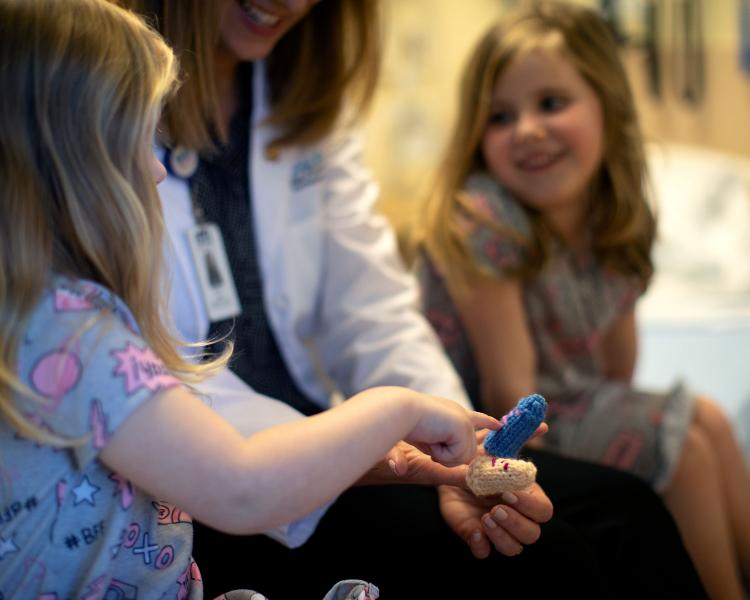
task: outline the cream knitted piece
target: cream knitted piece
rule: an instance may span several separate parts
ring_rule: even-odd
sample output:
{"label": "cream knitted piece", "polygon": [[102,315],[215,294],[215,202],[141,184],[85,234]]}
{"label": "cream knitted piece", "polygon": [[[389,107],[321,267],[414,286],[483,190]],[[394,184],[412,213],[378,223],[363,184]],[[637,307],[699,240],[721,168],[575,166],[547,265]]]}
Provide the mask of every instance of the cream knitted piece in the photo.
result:
{"label": "cream knitted piece", "polygon": [[470,464],[467,476],[467,485],[476,496],[486,496],[497,495],[507,491],[516,491],[526,489],[534,483],[536,477],[537,469],[531,461],[515,459],[487,456],[478,456]]}
{"label": "cream knitted piece", "polygon": [[476,457],[469,466],[466,480],[468,486],[476,496],[488,496],[497,495],[507,491],[514,491],[526,489],[534,483],[537,471],[536,467],[529,461],[516,459],[520,449],[534,433],[542,422],[546,413],[547,402],[540,394],[531,394],[520,399],[515,407],[502,417],[500,427],[496,430],[488,433],[483,443],[486,455]]}

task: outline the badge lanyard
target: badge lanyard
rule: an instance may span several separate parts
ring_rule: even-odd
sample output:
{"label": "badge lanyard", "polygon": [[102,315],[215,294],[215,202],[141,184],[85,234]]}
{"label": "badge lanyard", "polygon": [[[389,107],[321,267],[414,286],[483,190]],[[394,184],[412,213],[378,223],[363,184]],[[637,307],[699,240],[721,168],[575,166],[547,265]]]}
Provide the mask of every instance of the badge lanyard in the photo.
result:
{"label": "badge lanyard", "polygon": [[[238,316],[241,312],[241,306],[227,256],[226,249],[220,229],[216,223],[206,221],[203,209],[195,200],[191,192],[191,202],[196,224],[185,231],[200,289],[210,322],[215,322]],[[199,157],[195,151],[178,145],[175,149],[165,151],[165,166],[174,176],[185,180],[192,188],[192,178],[199,166]]]}

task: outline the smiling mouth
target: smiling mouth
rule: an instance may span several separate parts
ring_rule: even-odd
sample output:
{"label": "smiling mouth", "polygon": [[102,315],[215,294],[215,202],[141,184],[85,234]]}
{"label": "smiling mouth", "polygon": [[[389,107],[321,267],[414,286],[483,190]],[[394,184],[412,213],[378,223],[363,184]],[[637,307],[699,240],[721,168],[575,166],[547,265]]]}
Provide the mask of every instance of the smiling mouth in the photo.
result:
{"label": "smiling mouth", "polygon": [[248,0],[240,0],[239,4],[243,11],[252,22],[262,27],[273,28],[281,21],[280,17],[264,11],[260,9]]}
{"label": "smiling mouth", "polygon": [[556,163],[561,157],[563,153],[535,153],[524,158],[517,163],[518,168],[528,171],[538,171],[546,169]]}

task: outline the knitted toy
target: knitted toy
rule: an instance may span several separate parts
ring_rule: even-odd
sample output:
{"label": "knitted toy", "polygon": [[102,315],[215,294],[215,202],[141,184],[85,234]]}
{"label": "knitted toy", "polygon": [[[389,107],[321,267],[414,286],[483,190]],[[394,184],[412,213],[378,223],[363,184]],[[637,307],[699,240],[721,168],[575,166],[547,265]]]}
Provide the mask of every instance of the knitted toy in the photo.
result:
{"label": "knitted toy", "polygon": [[540,395],[535,394],[522,398],[515,407],[501,419],[501,428],[490,432],[485,439],[484,447],[487,454],[474,459],[470,465],[467,476],[467,485],[478,496],[496,495],[506,491],[525,489],[535,481],[536,468],[531,462],[515,458],[523,445],[536,430],[543,420],[546,412],[546,400]]}

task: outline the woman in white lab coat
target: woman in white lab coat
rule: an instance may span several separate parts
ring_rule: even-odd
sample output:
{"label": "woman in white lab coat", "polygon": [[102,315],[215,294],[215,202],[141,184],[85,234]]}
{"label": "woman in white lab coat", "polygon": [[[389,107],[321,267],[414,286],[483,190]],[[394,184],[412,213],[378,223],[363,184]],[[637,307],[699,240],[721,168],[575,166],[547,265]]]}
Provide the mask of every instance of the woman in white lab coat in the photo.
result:
{"label": "woman in white lab coat", "polygon": [[[362,145],[352,120],[370,97],[378,70],[377,0],[118,0],[150,17],[177,50],[184,70],[183,87],[165,109],[159,149],[170,174],[160,187],[170,244],[172,310],[177,328],[189,341],[229,335],[235,341],[236,355],[231,367],[206,389],[215,408],[247,434],[272,423],[328,408],[333,390],[346,397],[373,385],[403,385],[469,405],[464,391],[433,333],[416,308],[416,287],[400,263],[393,234],[373,209],[378,190],[362,164]],[[552,519],[538,544],[540,525],[552,513],[549,501],[539,486],[491,507],[456,487],[413,486],[365,486],[352,489],[333,503],[315,530],[320,512],[272,535],[289,546],[305,545],[292,550],[261,536],[234,538],[197,526],[195,546],[207,592],[250,584],[279,599],[303,590],[311,596],[347,575],[368,578],[390,592],[443,596],[455,590],[467,598],[488,591],[500,572],[518,575],[504,579],[503,590],[575,591],[577,597],[602,594],[604,577],[621,572],[623,581],[634,578],[630,567],[653,574],[647,561],[626,556],[627,550],[658,539],[657,548],[672,555],[684,598],[700,588],[671,521],[650,491],[618,473],[556,459],[554,472],[566,474],[565,504],[583,494],[610,517],[600,536]],[[457,474],[427,469],[416,451],[409,451],[409,465],[398,464],[409,480],[456,482]],[[410,553],[422,553],[436,569],[422,575],[406,570]],[[549,576],[527,584],[537,569]],[[595,481],[616,487],[614,495]],[[610,548],[602,545],[607,537],[617,540]],[[608,556],[602,562],[593,555],[603,551]],[[627,503],[616,498],[627,490]],[[542,474],[544,457],[537,459]]]}

